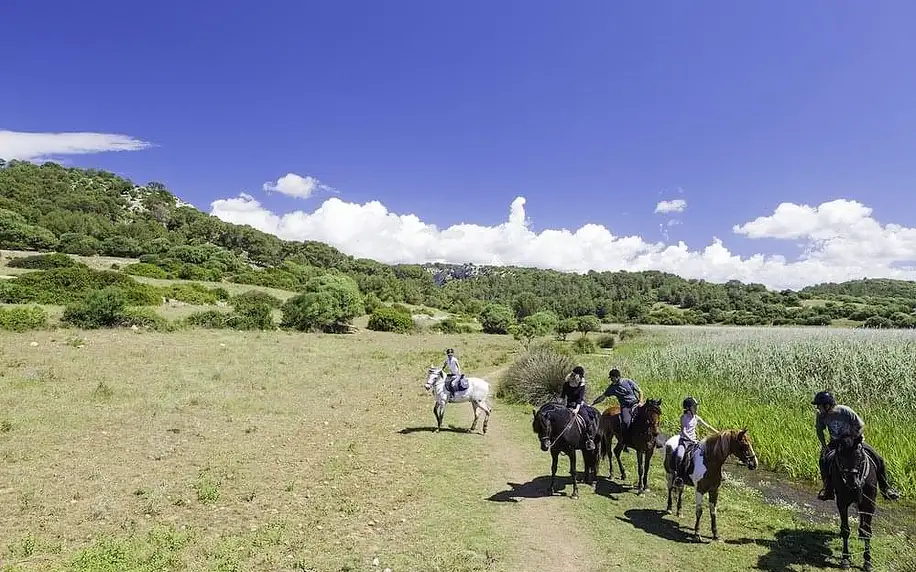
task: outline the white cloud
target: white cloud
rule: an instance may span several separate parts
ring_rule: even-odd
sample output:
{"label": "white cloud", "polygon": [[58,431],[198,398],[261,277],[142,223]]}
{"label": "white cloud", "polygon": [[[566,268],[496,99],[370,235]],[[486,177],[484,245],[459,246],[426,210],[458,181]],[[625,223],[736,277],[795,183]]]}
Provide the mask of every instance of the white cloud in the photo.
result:
{"label": "white cloud", "polygon": [[687,206],[686,200],[682,199],[676,199],[672,200],[663,200],[657,203],[654,212],[657,213],[679,213],[684,211]]}
{"label": "white cloud", "polygon": [[720,283],[734,278],[745,282],[759,282],[774,288],[796,288],[823,281],[840,281],[868,276],[916,279],[916,267],[901,267],[916,258],[916,229],[892,225],[883,226],[869,216],[871,211],[852,201],[826,203],[816,208],[783,204],[774,214],[734,227],[735,232],[754,238],[770,236],[806,241],[807,250],[798,260],[789,261],[784,256],[757,254],[745,258],[732,253],[717,236],[701,250],[690,250],[685,243],[650,242],[638,236],[617,236],[600,224],[587,224],[576,230],[558,229],[532,230],[525,214],[525,197],[517,197],[511,204],[506,222],[495,226],[460,224],[441,229],[410,214],[402,215],[391,212],[378,200],[359,205],[331,197],[312,212],[296,211],[278,215],[267,210],[252,196],[243,194],[235,198],[216,200],[211,205],[211,213],[227,222],[246,224],[286,239],[324,241],[351,255],[392,263],[444,262],[526,266],[576,272],[655,269],[674,273],[686,278],[701,278]]}
{"label": "white cloud", "polygon": [[318,190],[332,191],[330,187],[319,182],[316,178],[309,176],[303,177],[294,173],[288,173],[274,182],[267,182],[262,185],[263,190],[269,192],[278,192],[285,195],[297,198],[307,199]]}
{"label": "white cloud", "polygon": [[7,160],[24,160],[38,162],[49,160],[52,156],[63,155],[88,154],[113,151],[132,151],[150,148],[152,144],[126,135],[88,132],[63,132],[59,133],[21,132],[0,129],[0,158]]}

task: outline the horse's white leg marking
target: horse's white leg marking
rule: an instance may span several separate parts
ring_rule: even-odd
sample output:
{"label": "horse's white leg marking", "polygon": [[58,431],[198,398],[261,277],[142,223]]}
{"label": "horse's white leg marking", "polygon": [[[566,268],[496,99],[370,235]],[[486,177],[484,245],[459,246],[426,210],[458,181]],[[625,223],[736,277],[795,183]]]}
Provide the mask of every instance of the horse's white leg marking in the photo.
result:
{"label": "horse's white leg marking", "polygon": [[474,415],[474,419],[470,428],[470,431],[474,431],[477,425],[479,416],[479,406],[477,402],[472,400],[471,403]]}

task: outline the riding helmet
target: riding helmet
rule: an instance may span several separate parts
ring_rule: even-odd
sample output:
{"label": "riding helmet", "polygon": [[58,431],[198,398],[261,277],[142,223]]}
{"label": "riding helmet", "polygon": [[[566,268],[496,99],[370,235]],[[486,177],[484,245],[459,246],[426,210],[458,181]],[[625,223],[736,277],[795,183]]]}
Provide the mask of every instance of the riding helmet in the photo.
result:
{"label": "riding helmet", "polygon": [[608,377],[611,378],[620,378],[620,371],[616,368],[610,370]]}
{"label": "riding helmet", "polygon": [[699,405],[698,400],[691,396],[687,396],[684,400],[682,404],[684,410],[686,410],[695,405]]}
{"label": "riding helmet", "polygon": [[447,356],[448,355],[452,355],[454,354],[454,350],[452,348],[448,348],[446,351]]}
{"label": "riding helmet", "polygon": [[577,375],[581,377],[585,377],[585,372],[583,367],[581,366],[577,366],[573,368],[572,372]]}
{"label": "riding helmet", "polygon": [[826,391],[821,391],[816,394],[811,404],[814,405],[825,405],[832,406],[836,405],[836,401],[830,392]]}

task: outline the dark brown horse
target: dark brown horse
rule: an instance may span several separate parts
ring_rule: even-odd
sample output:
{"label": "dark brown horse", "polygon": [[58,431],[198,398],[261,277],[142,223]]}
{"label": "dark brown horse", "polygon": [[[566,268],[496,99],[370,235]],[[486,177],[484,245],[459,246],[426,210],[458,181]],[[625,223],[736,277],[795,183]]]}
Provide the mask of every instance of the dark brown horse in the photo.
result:
{"label": "dark brown horse", "polygon": [[856,503],[859,516],[858,536],[864,541],[864,570],[868,572],[872,568],[870,545],[872,532],[871,523],[876,510],[876,499],[878,487],[877,470],[876,464],[862,447],[862,436],[854,438],[847,437],[838,442],[830,464],[830,474],[834,487],[837,508],[841,521],[841,533],[843,541],[843,549],[841,568],[848,569],[851,565],[848,543],[850,532],[848,517],[848,511],[851,504]]}
{"label": "dark brown horse", "polygon": [[[703,496],[708,493],[712,534],[713,540],[718,539],[716,512],[719,488],[722,481],[722,467],[729,456],[734,455],[741,459],[751,471],[757,469],[757,459],[746,429],[721,431],[705,438],[692,450],[685,485],[692,485],[696,488],[696,518],[694,530],[695,540],[700,541],[699,528],[702,511]],[[678,488],[677,507],[677,517],[681,516],[682,497],[684,485],[675,486],[676,469],[679,461],[675,453],[679,445],[679,434],[668,439],[665,445],[665,459],[664,464],[668,486],[667,513],[671,514],[673,489]]]}
{"label": "dark brown horse", "polygon": [[532,429],[538,436],[542,451],[549,451],[552,457],[551,476],[549,491],[551,495],[555,492],[555,482],[558,465],[558,458],[561,453],[568,456],[573,486],[572,498],[578,498],[578,491],[576,469],[576,450],[582,450],[585,469],[585,480],[588,485],[595,486],[597,477],[597,450],[586,450],[585,441],[586,435],[584,418],[561,404],[551,402],[541,406],[537,411],[533,411]]}
{"label": "dark brown horse", "polygon": [[618,406],[612,406],[605,410],[600,418],[598,436],[598,450],[599,460],[607,456],[609,464],[609,478],[613,479],[613,461],[610,457],[612,440],[616,437],[617,443],[613,450],[619,467],[622,480],[626,480],[626,473],[619,454],[625,446],[635,449],[637,458],[637,474],[636,493],[641,494],[649,491],[647,480],[651,458],[658,445],[659,423],[662,412],[661,407],[662,400],[649,399],[637,408],[628,430],[624,432]]}

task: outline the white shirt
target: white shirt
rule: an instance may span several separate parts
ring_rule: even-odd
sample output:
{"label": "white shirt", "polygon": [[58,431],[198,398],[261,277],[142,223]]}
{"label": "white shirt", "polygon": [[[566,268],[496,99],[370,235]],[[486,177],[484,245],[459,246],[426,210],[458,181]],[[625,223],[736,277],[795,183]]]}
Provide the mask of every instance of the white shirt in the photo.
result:
{"label": "white shirt", "polygon": [[446,358],[444,365],[444,369],[448,369],[454,375],[460,375],[461,372],[459,363],[457,359],[453,356],[455,355],[451,355]]}

